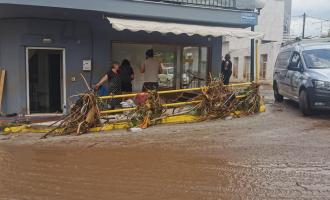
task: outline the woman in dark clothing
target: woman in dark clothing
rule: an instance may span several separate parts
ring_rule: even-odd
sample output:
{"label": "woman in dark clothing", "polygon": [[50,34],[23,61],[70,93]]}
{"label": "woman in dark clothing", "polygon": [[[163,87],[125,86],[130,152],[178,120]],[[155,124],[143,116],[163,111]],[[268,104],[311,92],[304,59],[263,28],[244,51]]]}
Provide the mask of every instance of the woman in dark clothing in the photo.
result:
{"label": "woman in dark clothing", "polygon": [[231,59],[230,54],[226,54],[225,58],[226,59],[222,61],[221,69],[221,73],[223,80],[223,81],[225,85],[229,85],[230,80],[232,73],[232,63],[230,59]]}
{"label": "woman in dark clothing", "polygon": [[132,91],[132,80],[134,80],[134,72],[132,67],[130,63],[127,59],[124,59],[120,67],[120,71],[121,85],[121,90],[122,92],[131,93]]}
{"label": "woman in dark clothing", "polygon": [[[96,85],[95,88],[97,90],[99,89],[101,85],[103,85],[104,82],[108,81],[109,85],[109,95],[117,95],[121,94],[121,80],[119,70],[119,63],[117,62],[113,62],[111,66],[111,70],[106,73]],[[111,99],[109,103],[111,108],[112,109],[113,109],[120,104],[121,99]]]}

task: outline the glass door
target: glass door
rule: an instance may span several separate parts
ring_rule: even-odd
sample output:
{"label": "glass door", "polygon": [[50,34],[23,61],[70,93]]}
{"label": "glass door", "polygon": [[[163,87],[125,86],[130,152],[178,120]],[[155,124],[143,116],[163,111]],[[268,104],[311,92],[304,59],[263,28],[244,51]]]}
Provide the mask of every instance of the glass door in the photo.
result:
{"label": "glass door", "polygon": [[182,67],[181,84],[182,88],[190,88],[199,87],[203,85],[205,85],[207,79],[208,73],[208,48],[206,47],[193,47],[189,46],[187,47],[183,47],[182,54]]}
{"label": "glass door", "polygon": [[155,58],[159,60],[162,66],[162,71],[159,75],[159,85],[161,89],[174,89],[176,85],[175,82],[176,78],[175,78],[177,62],[177,57],[176,46],[164,45],[153,45],[153,47],[155,54]]}
{"label": "glass door", "polygon": [[133,82],[132,81],[133,87],[133,91],[137,92],[142,90],[142,86],[144,82],[144,74],[141,74],[140,71],[141,64],[145,61],[145,52],[149,49],[154,49],[154,57],[160,61],[162,66],[162,72],[158,76],[159,85],[162,90],[175,88],[176,84],[175,83],[176,78],[175,75],[177,71],[176,67],[177,65],[177,46],[171,45],[167,45],[136,43],[129,43],[113,42],[112,45],[112,60],[118,61],[120,62],[124,59],[128,59],[132,66],[135,73],[135,78]]}

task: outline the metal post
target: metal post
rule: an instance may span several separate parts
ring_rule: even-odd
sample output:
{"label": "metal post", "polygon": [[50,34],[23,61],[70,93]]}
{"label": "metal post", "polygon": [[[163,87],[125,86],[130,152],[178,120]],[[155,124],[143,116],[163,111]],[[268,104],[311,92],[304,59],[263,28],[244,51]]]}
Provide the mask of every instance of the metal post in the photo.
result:
{"label": "metal post", "polygon": [[305,33],[306,19],[306,13],[304,13],[303,16],[303,26],[302,39],[306,38],[305,37]]}
{"label": "metal post", "polygon": [[[255,66],[255,40],[253,39],[251,39],[251,55],[250,59],[251,57],[250,72],[250,81],[252,82],[254,81],[255,69],[254,70]],[[251,31],[255,31],[255,26],[252,26],[251,29]]]}
{"label": "metal post", "polygon": [[256,82],[258,83],[260,79],[260,67],[262,66],[260,66],[259,47],[259,41],[257,38],[256,43],[256,59],[255,57],[256,63]]}

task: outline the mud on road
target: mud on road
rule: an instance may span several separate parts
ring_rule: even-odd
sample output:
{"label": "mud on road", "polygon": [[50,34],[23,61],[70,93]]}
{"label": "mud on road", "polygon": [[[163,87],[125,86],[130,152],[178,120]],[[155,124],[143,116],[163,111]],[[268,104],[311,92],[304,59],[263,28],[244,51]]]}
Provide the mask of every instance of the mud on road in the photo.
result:
{"label": "mud on road", "polygon": [[269,104],[266,112],[253,117],[230,120],[222,120],[191,124],[170,125],[153,127],[140,133],[133,133],[122,131],[86,135],[79,137],[58,137],[39,141],[40,134],[31,134],[12,136],[0,136],[0,199],[87,199],[224,199],[330,199],[330,115],[325,113],[310,117],[302,117],[295,104],[287,101],[283,104]]}

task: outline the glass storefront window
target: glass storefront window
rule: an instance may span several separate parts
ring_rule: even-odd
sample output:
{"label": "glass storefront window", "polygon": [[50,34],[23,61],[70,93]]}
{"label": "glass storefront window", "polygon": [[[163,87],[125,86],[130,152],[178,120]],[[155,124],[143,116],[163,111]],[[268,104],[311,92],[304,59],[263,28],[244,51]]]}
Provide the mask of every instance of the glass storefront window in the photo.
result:
{"label": "glass storefront window", "polygon": [[158,77],[159,85],[162,90],[179,88],[198,87],[205,84],[208,74],[208,47],[183,47],[176,45],[143,44],[137,44],[116,42],[112,44],[111,57],[113,61],[117,61],[121,62],[124,58],[130,61],[135,73],[135,80],[132,82],[133,86],[133,90],[137,92],[142,90],[142,86],[144,82],[144,75],[140,73],[140,67],[145,59],[145,53],[147,50],[152,48],[154,50],[155,58],[161,62],[162,70]]}
{"label": "glass storefront window", "polygon": [[182,87],[186,88],[199,87],[205,84],[207,78],[208,68],[208,48],[206,47],[184,47],[183,50],[183,63],[182,82]]}
{"label": "glass storefront window", "polygon": [[162,66],[162,73],[158,75],[159,79],[159,85],[161,88],[168,89],[166,88],[170,89],[174,88],[175,84],[175,78],[176,58],[176,54],[175,49],[171,48],[157,48],[157,45],[155,49],[154,49],[156,54],[155,56],[160,62]]}

